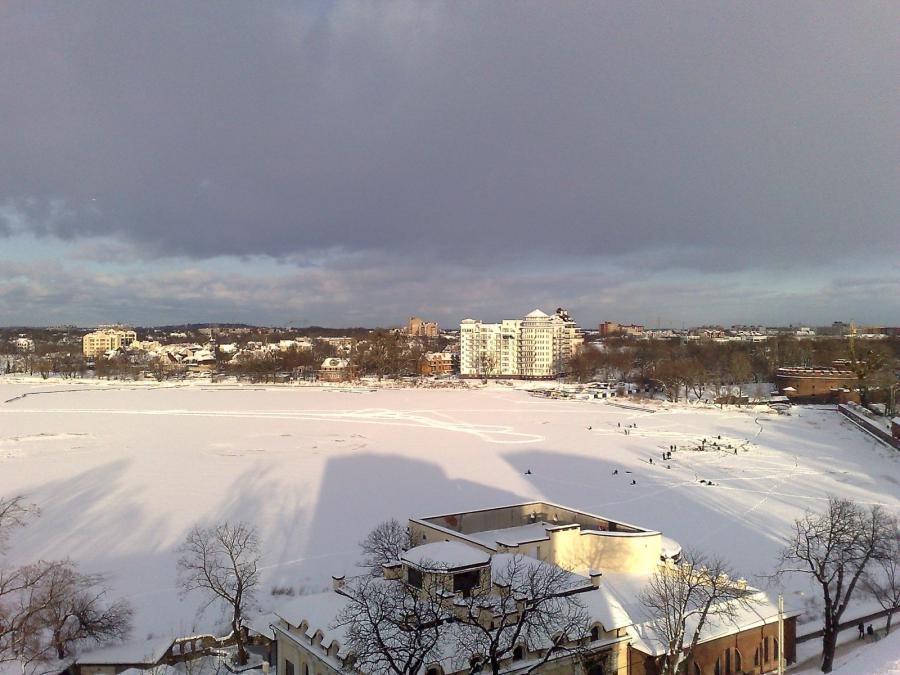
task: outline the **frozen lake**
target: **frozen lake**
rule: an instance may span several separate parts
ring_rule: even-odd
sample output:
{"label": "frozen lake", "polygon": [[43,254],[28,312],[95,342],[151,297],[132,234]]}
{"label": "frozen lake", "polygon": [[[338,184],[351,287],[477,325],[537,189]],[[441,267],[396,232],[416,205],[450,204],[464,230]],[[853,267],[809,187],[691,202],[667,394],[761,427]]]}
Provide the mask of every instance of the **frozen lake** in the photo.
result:
{"label": "frozen lake", "polygon": [[[42,508],[42,517],[13,538],[13,560],[71,556],[87,570],[107,572],[117,594],[129,596],[137,609],[135,636],[210,629],[218,616],[196,617],[196,599],[179,599],[175,586],[175,550],[194,523],[241,518],[259,527],[265,555],[264,586],[257,599],[263,609],[278,601],[269,591],[275,585],[317,591],[329,586],[332,573],[353,573],[358,541],[380,520],[545,499],[655,529],[689,547],[725,555],[751,582],[772,571],[782,538],[803,508],[822,508],[830,493],[900,512],[900,455],[875,442],[829,409],[795,408],[790,417],[737,409],[664,408],[654,413],[597,402],[543,400],[515,390],[385,390],[357,393],[301,388],[202,386],[169,387],[33,382],[0,384],[0,495],[25,494]],[[797,580],[788,588],[787,604],[801,608],[807,601],[803,581]],[[719,437],[734,449],[689,451],[683,448]],[[681,448],[668,463],[660,457],[674,443]]]}

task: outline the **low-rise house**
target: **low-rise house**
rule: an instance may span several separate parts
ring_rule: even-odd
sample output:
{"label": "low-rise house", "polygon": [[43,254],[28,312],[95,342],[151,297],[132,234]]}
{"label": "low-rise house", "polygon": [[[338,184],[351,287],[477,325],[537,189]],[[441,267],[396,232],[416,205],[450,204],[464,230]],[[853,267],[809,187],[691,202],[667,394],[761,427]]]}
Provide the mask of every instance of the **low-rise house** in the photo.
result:
{"label": "low-rise house", "polygon": [[[573,672],[588,675],[653,675],[666,644],[647,615],[640,596],[653,576],[677,569],[682,548],[659,532],[546,502],[532,502],[509,506],[410,519],[408,529],[413,547],[382,568],[382,576],[368,582],[379,585],[403,584],[404,592],[436,596],[439,610],[430,625],[442,626],[433,658],[418,669],[418,675],[460,675],[481,670],[483,655],[461,649],[460,631],[473,619],[491,633],[533,602],[527,588],[506,585],[504,573],[513,563],[535,571],[555,569],[562,584],[552,592],[576,602],[585,612],[582,635],[533,633],[502,656],[501,672],[517,673],[544,661],[539,672],[560,675]],[[367,671],[358,668],[357,657],[352,651],[344,611],[354,603],[354,581],[335,576],[332,591],[289,599],[276,610],[275,633],[278,672],[299,675]],[[757,675],[775,670],[778,653],[778,610],[768,597],[737,579],[734,585],[754,603],[729,615],[727,621],[711,616],[702,629],[687,671],[691,675],[735,673]],[[783,649],[787,662],[795,661],[795,612],[785,615]],[[515,606],[502,603],[503,598],[515,597]],[[408,623],[417,620],[412,613],[403,619]]]}
{"label": "low-rise house", "polygon": [[447,352],[428,352],[422,356],[419,365],[419,371],[421,375],[429,376],[438,375],[449,375],[453,373],[455,369],[455,359],[454,354]]}
{"label": "low-rise house", "polygon": [[329,357],[324,360],[318,371],[317,376],[319,380],[326,382],[341,382],[348,381],[351,377],[350,361],[348,359],[333,357]]}

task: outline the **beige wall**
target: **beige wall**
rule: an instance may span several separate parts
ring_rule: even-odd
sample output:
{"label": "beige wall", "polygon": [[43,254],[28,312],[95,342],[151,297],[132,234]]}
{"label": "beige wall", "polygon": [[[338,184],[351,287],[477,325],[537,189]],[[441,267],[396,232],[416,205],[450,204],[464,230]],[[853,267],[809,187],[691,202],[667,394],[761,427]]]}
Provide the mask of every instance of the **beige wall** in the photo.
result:
{"label": "beige wall", "polygon": [[[301,647],[292,641],[277,633],[278,674],[282,675],[286,673],[285,661],[290,660],[294,665],[294,675],[335,675],[341,673],[316,654]],[[297,636],[301,640],[306,640],[305,636]]]}
{"label": "beige wall", "polygon": [[654,571],[661,558],[661,533],[626,534],[586,531],[577,528],[550,531],[550,550],[552,557],[551,561],[560,566],[580,574],[586,574],[591,569],[614,572],[647,573]]}

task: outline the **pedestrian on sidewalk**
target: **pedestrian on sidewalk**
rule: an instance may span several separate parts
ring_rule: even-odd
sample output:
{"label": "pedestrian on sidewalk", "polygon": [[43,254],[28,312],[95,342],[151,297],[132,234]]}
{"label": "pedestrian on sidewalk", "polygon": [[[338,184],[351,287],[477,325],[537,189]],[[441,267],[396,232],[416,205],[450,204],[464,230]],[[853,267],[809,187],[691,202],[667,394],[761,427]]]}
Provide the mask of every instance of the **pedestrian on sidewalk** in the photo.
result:
{"label": "pedestrian on sidewalk", "polygon": [[872,623],[871,625],[870,623],[866,629],[866,632],[869,637],[874,639],[875,635],[873,627]]}
{"label": "pedestrian on sidewalk", "polygon": [[863,622],[861,622],[857,625],[858,633],[858,640],[863,640],[865,636],[864,627],[864,626]]}

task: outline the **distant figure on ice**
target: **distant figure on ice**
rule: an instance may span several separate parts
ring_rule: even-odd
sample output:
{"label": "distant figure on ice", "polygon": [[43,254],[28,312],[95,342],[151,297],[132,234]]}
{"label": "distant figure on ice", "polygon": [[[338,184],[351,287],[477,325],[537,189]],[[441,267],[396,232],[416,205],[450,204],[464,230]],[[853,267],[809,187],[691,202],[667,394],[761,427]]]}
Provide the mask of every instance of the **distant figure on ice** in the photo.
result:
{"label": "distant figure on ice", "polygon": [[590,430],[588,431],[592,430],[592,426],[588,425],[590,426],[587,426],[587,430]]}
{"label": "distant figure on ice", "polygon": [[668,469],[671,469],[671,466],[670,465],[666,465],[667,470]]}
{"label": "distant figure on ice", "polygon": [[618,471],[619,470],[615,469],[612,474],[613,475],[618,475]]}
{"label": "distant figure on ice", "polygon": [[653,457],[649,458],[649,462],[652,466],[653,462],[653,458],[651,458]]}
{"label": "distant figure on ice", "polygon": [[[632,479],[631,484],[632,485],[636,485],[636,480]],[[870,627],[871,629],[871,626]]]}
{"label": "distant figure on ice", "polygon": [[526,475],[531,475],[532,473],[530,469],[528,469],[523,473]]}
{"label": "distant figure on ice", "polygon": [[621,428],[621,424],[619,421],[617,424],[618,429],[619,428]]}
{"label": "distant figure on ice", "polygon": [[857,625],[858,633],[858,640],[863,640],[865,635],[863,622],[861,622]]}
{"label": "distant figure on ice", "polygon": [[737,449],[735,447],[734,451],[734,455],[737,455],[738,453]]}

